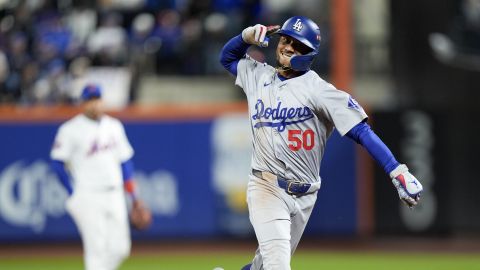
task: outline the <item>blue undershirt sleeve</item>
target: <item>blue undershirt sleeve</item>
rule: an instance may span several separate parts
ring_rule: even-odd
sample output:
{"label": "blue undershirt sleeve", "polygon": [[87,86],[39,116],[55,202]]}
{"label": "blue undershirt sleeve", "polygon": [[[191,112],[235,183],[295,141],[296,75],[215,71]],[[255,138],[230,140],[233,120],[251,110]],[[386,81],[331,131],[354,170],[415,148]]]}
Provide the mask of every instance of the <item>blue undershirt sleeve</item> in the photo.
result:
{"label": "blue undershirt sleeve", "polygon": [[234,37],[227,42],[224,46],[221,52],[220,57],[220,63],[224,66],[227,71],[236,76],[237,74],[237,67],[239,62],[245,55],[250,45],[244,42],[240,33],[240,35]]}
{"label": "blue undershirt sleeve", "polygon": [[63,186],[64,186],[70,196],[73,192],[73,189],[70,181],[70,177],[65,168],[65,165],[63,161],[55,160],[51,160],[51,167],[56,174],[60,181]]}
{"label": "blue undershirt sleeve", "polygon": [[122,173],[123,181],[133,180],[134,166],[134,165],[131,158],[121,164]]}
{"label": "blue undershirt sleeve", "polygon": [[363,121],[352,128],[352,129],[345,135],[364,147],[369,153],[384,170],[388,174],[396,168],[400,164],[395,158],[390,150],[377,135],[373,132],[368,124]]}

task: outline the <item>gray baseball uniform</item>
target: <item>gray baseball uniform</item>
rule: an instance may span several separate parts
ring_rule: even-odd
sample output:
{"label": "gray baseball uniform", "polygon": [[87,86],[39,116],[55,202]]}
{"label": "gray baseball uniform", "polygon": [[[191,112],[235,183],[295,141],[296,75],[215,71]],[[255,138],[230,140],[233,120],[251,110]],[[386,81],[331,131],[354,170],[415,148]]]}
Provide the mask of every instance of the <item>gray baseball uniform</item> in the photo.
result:
{"label": "gray baseball uniform", "polygon": [[[247,196],[250,218],[260,245],[250,269],[290,269],[290,256],[294,252],[306,225],[316,200],[317,191],[320,187],[320,165],[327,139],[335,127],[343,137],[353,127],[367,117],[366,113],[350,95],[337,89],[319,77],[312,69],[301,76],[282,81],[278,76],[275,68],[267,64],[255,61],[248,56],[238,62],[236,84],[242,88],[247,96],[253,141],[252,172],[248,186]],[[294,195],[286,192],[285,187],[281,187],[278,179],[299,181],[311,185],[306,193]]]}

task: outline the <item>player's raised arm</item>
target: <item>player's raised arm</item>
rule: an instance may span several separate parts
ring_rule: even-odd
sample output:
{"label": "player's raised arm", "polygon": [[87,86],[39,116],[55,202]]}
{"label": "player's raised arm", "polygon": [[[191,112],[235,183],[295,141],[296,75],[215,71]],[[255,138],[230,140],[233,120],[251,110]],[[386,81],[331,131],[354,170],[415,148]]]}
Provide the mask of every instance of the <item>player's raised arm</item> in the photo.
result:
{"label": "player's raised arm", "polygon": [[227,42],[224,46],[221,52],[220,57],[220,61],[227,71],[236,76],[237,74],[237,67],[239,60],[244,57],[250,45],[255,45],[263,47],[268,47],[268,36],[272,34],[280,28],[278,25],[274,26],[266,26],[258,24],[257,25],[248,27],[243,30],[241,34],[234,37]]}
{"label": "player's raised arm", "polygon": [[418,204],[420,197],[420,195],[423,190],[421,183],[410,173],[407,166],[398,162],[389,149],[377,135],[373,132],[368,124],[363,121],[355,126],[349,131],[345,135],[363,146],[392,179],[392,182],[398,192],[399,198],[411,208]]}

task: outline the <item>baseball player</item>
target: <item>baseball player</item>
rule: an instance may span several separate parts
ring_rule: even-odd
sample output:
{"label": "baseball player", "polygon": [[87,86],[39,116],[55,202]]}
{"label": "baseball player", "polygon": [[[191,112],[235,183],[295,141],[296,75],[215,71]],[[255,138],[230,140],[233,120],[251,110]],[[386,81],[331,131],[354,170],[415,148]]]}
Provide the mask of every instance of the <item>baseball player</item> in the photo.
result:
{"label": "baseball player", "polygon": [[[70,195],[66,202],[66,208],[76,224],[83,242],[85,269],[90,270],[110,270],[117,269],[125,258],[129,256],[131,244],[127,208],[124,188],[133,200],[133,208],[143,207],[143,203],[136,197],[135,184],[133,178],[133,164],[131,160],[134,153],[125,133],[124,128],[119,120],[103,114],[101,95],[102,91],[98,85],[89,85],[84,88],[81,96],[83,112],[61,125],[56,136],[51,152],[52,166],[54,170]],[[70,181],[71,174],[73,182]]]}
{"label": "baseball player", "polygon": [[[259,24],[244,29],[241,34],[228,41],[221,53],[220,62],[230,73],[236,76],[236,85],[240,86],[247,96],[253,143],[252,169],[247,191],[249,214],[259,245],[252,263],[244,266],[243,270],[255,270],[290,269],[291,254],[295,251],[313,208],[321,184],[320,165],[327,140],[335,127],[342,136],[345,135],[363,146],[390,176],[401,200],[411,207],[417,205],[423,185],[408,171],[407,166],[399,163],[385,145],[366,123],[367,116],[362,107],[347,93],[337,89],[309,68],[318,53],[321,39],[319,27],[310,19],[302,16],[296,16],[287,20],[282,26],[264,26]],[[277,62],[275,67],[255,61],[246,54],[248,48],[252,45],[266,47],[271,34],[280,35],[276,51]]]}

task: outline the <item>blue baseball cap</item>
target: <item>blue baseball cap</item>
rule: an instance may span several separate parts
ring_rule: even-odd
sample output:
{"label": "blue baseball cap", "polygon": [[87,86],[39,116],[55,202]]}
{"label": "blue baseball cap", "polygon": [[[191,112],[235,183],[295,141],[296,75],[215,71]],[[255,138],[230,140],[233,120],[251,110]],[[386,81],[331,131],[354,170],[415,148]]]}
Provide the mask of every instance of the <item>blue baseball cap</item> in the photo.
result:
{"label": "blue baseball cap", "polygon": [[85,101],[96,98],[101,98],[102,94],[102,90],[100,86],[95,84],[90,84],[86,86],[85,86],[83,90],[81,95],[81,99]]}

